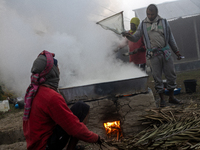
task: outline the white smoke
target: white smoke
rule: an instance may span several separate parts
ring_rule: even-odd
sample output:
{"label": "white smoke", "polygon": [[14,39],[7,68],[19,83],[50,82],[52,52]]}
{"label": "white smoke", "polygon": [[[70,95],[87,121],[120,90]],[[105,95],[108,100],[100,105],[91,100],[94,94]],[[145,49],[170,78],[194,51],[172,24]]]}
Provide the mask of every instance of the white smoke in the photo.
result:
{"label": "white smoke", "polygon": [[[119,42],[119,38],[113,32],[103,29],[95,23],[102,19],[102,15],[109,16],[108,11],[103,6],[110,8],[111,4],[111,1],[105,0],[98,0],[94,1],[88,0],[81,1],[75,0],[59,0],[55,1],[51,0],[25,0],[27,1],[19,0],[0,0],[0,7],[0,66],[1,70],[0,73],[1,81],[9,88],[20,94],[24,94],[30,82],[30,71],[33,62],[40,52],[47,50],[55,54],[58,61],[61,74],[60,85],[63,87],[67,87],[76,85],[89,84],[93,82],[101,82],[118,80],[143,76],[146,74],[129,63],[124,63],[121,61],[116,59],[113,51],[117,46],[115,43]],[[116,6],[120,13],[120,3],[115,3]]]}

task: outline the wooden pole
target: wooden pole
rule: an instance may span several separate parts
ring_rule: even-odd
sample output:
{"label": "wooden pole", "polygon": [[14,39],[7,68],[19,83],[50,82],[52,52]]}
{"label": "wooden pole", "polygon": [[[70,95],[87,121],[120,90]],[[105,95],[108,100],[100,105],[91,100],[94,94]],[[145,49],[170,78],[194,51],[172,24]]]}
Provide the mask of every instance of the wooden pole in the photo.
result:
{"label": "wooden pole", "polygon": [[117,130],[117,141],[119,141],[119,130]]}

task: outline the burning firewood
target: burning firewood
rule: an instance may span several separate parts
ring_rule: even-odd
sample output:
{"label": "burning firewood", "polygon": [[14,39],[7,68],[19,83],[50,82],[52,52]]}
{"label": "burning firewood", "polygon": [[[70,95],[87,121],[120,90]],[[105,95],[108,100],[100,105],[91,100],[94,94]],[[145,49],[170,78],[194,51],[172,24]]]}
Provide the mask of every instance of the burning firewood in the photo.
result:
{"label": "burning firewood", "polygon": [[104,126],[106,131],[107,137],[108,139],[112,137],[115,137],[118,142],[119,140],[119,138],[123,136],[122,131],[120,125],[120,121],[116,121],[112,122],[108,122],[104,123]]}

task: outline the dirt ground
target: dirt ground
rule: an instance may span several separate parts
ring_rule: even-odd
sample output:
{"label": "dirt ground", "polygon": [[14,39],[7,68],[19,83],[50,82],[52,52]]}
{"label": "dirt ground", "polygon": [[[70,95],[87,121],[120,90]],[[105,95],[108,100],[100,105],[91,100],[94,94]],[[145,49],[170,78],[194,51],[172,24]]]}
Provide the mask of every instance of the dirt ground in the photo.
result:
{"label": "dirt ground", "polygon": [[5,113],[6,114],[1,114],[0,125],[0,150],[25,150],[26,148],[26,143],[22,141],[25,141],[23,134],[22,127],[22,122],[23,110],[14,110],[15,108],[11,106],[11,110],[10,111]]}
{"label": "dirt ground", "polygon": [[[8,112],[4,113],[0,113],[0,150],[26,150],[26,143],[23,135],[22,126],[22,122],[23,110],[17,109],[16,110],[12,104],[10,104],[11,110]],[[177,73],[177,88],[181,88],[181,90],[180,94],[176,95],[175,96],[185,104],[181,105],[173,105],[168,103],[168,96],[166,95],[165,97],[167,105],[171,107],[171,106],[176,107],[181,107],[185,105],[190,105],[191,103],[200,104],[200,76],[200,70],[193,70],[195,71],[190,71],[182,73]],[[188,80],[189,79],[196,79],[197,81],[196,92],[191,94],[185,92],[184,80]],[[159,97],[154,88],[154,82],[152,76],[150,76],[148,81],[148,85],[152,90],[153,91],[156,103],[159,104]],[[96,150],[100,147],[96,145],[83,142],[78,143],[85,146],[85,150]],[[113,150],[116,148],[102,148],[105,150]]]}

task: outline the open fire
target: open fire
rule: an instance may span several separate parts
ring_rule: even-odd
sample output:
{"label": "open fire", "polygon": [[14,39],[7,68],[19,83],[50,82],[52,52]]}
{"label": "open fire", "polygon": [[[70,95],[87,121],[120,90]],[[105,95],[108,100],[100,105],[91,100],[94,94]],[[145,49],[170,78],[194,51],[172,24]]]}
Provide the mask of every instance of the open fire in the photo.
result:
{"label": "open fire", "polygon": [[108,122],[104,123],[104,125],[106,132],[108,138],[116,137],[118,142],[119,138],[123,136],[122,131],[120,125],[120,121],[115,121],[113,122]]}

